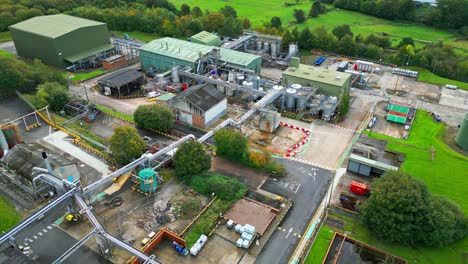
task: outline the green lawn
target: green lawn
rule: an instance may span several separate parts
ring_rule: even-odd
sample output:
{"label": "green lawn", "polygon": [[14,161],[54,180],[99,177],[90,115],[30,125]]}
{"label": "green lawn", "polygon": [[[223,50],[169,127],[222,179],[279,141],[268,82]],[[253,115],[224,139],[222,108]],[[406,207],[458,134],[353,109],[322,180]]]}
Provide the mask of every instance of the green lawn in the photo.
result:
{"label": "green lawn", "polygon": [[18,223],[21,219],[20,215],[17,212],[14,206],[5,198],[1,196],[0,197],[0,233],[1,233],[9,229]]}
{"label": "green lawn", "polygon": [[102,69],[98,69],[93,71],[85,73],[65,73],[65,75],[70,76],[74,76],[69,79],[73,81],[76,82],[77,82],[90,79],[101,74],[105,73],[106,71]]}
{"label": "green lawn", "polygon": [[323,260],[327,251],[334,234],[334,231],[330,229],[330,228],[326,226],[322,226],[315,241],[310,250],[304,263],[309,264],[322,263]]}
{"label": "green lawn", "polygon": [[103,112],[108,114],[113,115],[130,122],[134,123],[134,119],[133,116],[127,115],[123,113],[118,112],[105,106],[96,104],[97,109],[98,109]]}
{"label": "green lawn", "polygon": [[15,55],[10,53],[3,50],[0,50],[0,56],[7,57],[15,58],[16,57]]}
{"label": "green lawn", "polygon": [[465,90],[468,90],[468,83],[449,79],[433,74],[432,72],[426,69],[418,67],[408,67],[412,70],[418,71],[419,73],[418,81],[434,84],[438,85],[442,85],[449,84],[459,86],[457,87]]}
{"label": "green lawn", "polygon": [[[316,18],[308,19],[304,24],[296,25],[293,13],[293,9],[301,9],[305,10],[307,14],[311,6],[311,1],[303,1],[299,5],[287,7],[284,6],[284,0],[270,0],[267,5],[261,1],[241,0],[232,1],[216,0],[194,0],[189,3],[190,7],[198,6],[203,10],[217,11],[225,5],[229,5],[236,9],[239,17],[244,18],[249,18],[254,27],[261,26],[264,21],[268,21],[274,16],[280,17],[283,25],[292,28],[297,26],[301,29],[305,27],[314,28],[323,25],[328,29],[343,24],[349,24],[355,35],[359,34],[366,36],[372,33],[380,33],[384,32],[390,35],[392,39],[392,43],[397,44],[402,37],[410,37],[422,42],[432,42],[440,40],[453,45],[461,49],[468,50],[468,41],[457,41],[458,36],[450,32],[412,23],[396,22],[375,17],[356,12],[345,10],[336,10],[331,5],[327,5],[331,11]],[[169,0],[179,8],[181,4],[186,3],[186,0]]]}
{"label": "green lawn", "polygon": [[5,32],[0,32],[0,43],[10,41],[11,39],[11,35],[9,31]]}
{"label": "green lawn", "polygon": [[125,32],[121,31],[111,31],[112,34],[118,37],[123,37],[125,33],[126,34],[130,35],[133,38],[146,43],[151,41],[155,39],[161,38],[162,37],[156,34],[142,32],[134,31]]}

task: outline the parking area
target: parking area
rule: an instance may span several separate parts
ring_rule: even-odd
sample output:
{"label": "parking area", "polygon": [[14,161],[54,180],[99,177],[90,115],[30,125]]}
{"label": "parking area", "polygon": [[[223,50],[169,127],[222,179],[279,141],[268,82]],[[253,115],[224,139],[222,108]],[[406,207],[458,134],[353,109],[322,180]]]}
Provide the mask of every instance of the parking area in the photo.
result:
{"label": "parking area", "polygon": [[468,91],[459,89],[454,90],[445,88],[442,88],[442,90],[439,104],[443,105],[455,107],[462,109],[468,110]]}

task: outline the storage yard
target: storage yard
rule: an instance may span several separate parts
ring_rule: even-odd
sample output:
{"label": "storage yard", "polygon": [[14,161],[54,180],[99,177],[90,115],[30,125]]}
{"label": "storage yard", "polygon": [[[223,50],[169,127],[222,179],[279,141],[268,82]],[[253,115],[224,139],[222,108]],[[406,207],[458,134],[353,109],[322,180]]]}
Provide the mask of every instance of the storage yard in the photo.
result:
{"label": "storage yard", "polygon": [[[388,171],[408,169],[412,155],[395,150],[395,143],[404,146],[418,141],[412,133],[421,134],[419,115],[422,110],[429,110],[427,119],[435,123],[445,122],[458,129],[453,144],[466,151],[468,122],[466,91],[418,82],[416,72],[365,61],[321,54],[308,63],[302,63],[297,44],[292,43],[282,50],[282,39],[247,30],[237,38],[226,38],[204,31],[183,40],[167,37],[144,44],[127,38],[114,38],[111,46],[106,24],[64,15],[33,18],[10,27],[19,56],[30,58],[42,58],[45,63],[73,71],[86,68],[103,67],[110,72],[68,87],[75,98],[67,103],[59,113],[49,113],[48,107],[35,111],[20,94],[0,103],[1,114],[0,147],[1,176],[30,197],[45,202],[28,219],[0,237],[0,246],[8,244],[19,255],[26,246],[33,249],[24,254],[31,263],[61,262],[77,253],[101,263],[271,263],[297,263],[305,258],[315,234],[326,217],[325,208],[329,206],[353,214],[371,193],[373,181]],[[221,200],[222,191],[206,193],[175,177],[173,158],[182,145],[190,141],[200,142],[211,159],[210,176],[234,178],[248,190],[235,200]],[[247,138],[250,154],[265,154],[265,160],[277,162],[285,172],[280,174],[217,156],[214,134],[224,128],[233,128]],[[345,263],[344,257],[363,262],[356,250],[365,250],[380,260],[392,258],[397,263],[408,263],[403,259],[370,246],[336,232],[323,263]],[[112,160],[109,141],[115,127],[126,126],[136,128],[144,143],[145,153],[120,166]],[[138,106],[155,104],[168,109],[174,120],[174,126],[164,132],[136,125],[133,114]],[[68,50],[64,46],[40,55],[26,43],[32,38],[39,40],[45,49],[84,39],[94,38],[93,45],[79,50]],[[49,235],[59,241],[70,241],[66,251],[52,253],[32,242],[56,227],[61,230]],[[57,21],[64,22],[59,31],[34,32],[35,23],[47,25]],[[441,153],[426,145],[411,147],[431,156],[431,162]],[[7,255],[7,249],[0,247],[0,257]]]}

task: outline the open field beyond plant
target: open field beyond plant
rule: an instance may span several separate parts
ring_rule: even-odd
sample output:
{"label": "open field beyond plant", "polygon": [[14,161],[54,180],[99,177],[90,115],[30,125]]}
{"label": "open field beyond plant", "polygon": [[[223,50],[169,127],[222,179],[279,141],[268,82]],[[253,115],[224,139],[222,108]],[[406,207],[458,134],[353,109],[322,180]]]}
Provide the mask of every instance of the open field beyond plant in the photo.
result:
{"label": "open field beyond plant", "polygon": [[293,16],[293,9],[301,9],[305,10],[307,14],[311,6],[311,1],[303,1],[298,5],[286,7],[283,0],[270,0],[267,5],[262,1],[253,1],[245,0],[227,1],[195,0],[188,2],[184,0],[169,0],[179,8],[184,3],[188,3],[191,7],[198,6],[204,11],[206,10],[215,11],[226,5],[232,6],[237,12],[240,18],[249,18],[253,27],[261,26],[263,22],[270,21],[271,17],[276,16],[280,17],[283,25],[292,28],[297,27],[301,29],[306,27],[313,28],[324,25],[329,30],[333,29],[336,25],[349,24],[355,35],[360,34],[364,36],[374,33],[385,33],[391,36],[393,44],[397,44],[402,37],[410,37],[422,43],[428,43],[440,41],[448,43],[461,50],[468,50],[468,41],[459,41],[457,35],[450,32],[412,23],[396,22],[375,17],[356,12],[345,10],[338,10],[330,5],[326,5],[331,11],[316,18],[309,19],[303,24],[297,25]]}
{"label": "open field beyond plant", "polygon": [[4,197],[0,196],[0,232],[6,231],[12,227],[16,224],[21,220],[21,218],[17,212],[12,204],[7,200]]}
{"label": "open field beyond plant", "polygon": [[432,73],[432,72],[426,69],[419,67],[408,67],[412,70],[418,71],[419,73],[418,81],[434,84],[438,85],[442,85],[449,84],[457,86],[462,89],[467,90],[468,90],[468,83],[458,81],[445,78]]}
{"label": "open field beyond plant", "polygon": [[0,32],[0,43],[4,42],[9,41],[11,40],[11,36],[10,32]]}

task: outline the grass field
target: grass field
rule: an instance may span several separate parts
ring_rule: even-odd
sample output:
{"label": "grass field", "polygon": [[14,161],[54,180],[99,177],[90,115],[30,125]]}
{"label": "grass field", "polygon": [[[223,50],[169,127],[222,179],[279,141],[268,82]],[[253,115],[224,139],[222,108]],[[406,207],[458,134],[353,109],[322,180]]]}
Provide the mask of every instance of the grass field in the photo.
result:
{"label": "grass field", "polygon": [[5,57],[9,57],[13,58],[17,57],[15,55],[10,53],[3,50],[0,50],[0,56]]}
{"label": "grass field", "polygon": [[11,35],[9,31],[5,32],[0,32],[0,43],[10,41],[11,39]]}
{"label": "grass field", "polygon": [[334,231],[330,229],[330,228],[326,226],[322,226],[320,230],[316,239],[316,241],[312,246],[304,263],[308,264],[321,263],[322,263],[330,243],[333,237],[334,233]]}
{"label": "grass field", "polygon": [[419,73],[418,81],[434,84],[439,85],[443,85],[448,84],[455,85],[462,89],[468,90],[468,83],[449,79],[433,74],[432,72],[426,69],[419,67],[414,67],[408,67],[412,70],[418,71]]}
{"label": "grass field", "polygon": [[19,222],[21,219],[20,215],[17,212],[14,206],[7,200],[4,197],[0,196],[0,233],[9,229]]}
{"label": "grass field", "polygon": [[162,37],[156,34],[142,32],[134,31],[125,32],[121,31],[111,31],[111,34],[121,38],[126,34],[130,35],[133,38],[146,43],[151,41],[155,39],[161,38]]}
{"label": "grass field", "polygon": [[73,81],[73,82],[77,82],[85,80],[90,79],[103,73],[107,71],[103,70],[104,69],[98,69],[91,72],[83,73],[63,73],[67,76],[74,76],[69,79]]}
{"label": "grass field", "polygon": [[108,108],[108,107],[96,104],[97,109],[98,109],[103,112],[120,118],[128,121],[134,123],[134,119],[133,116],[127,115],[126,114],[115,111],[112,109]]}
{"label": "grass field", "polygon": [[[284,6],[284,0],[270,0],[267,5],[262,1],[240,0],[231,1],[215,0],[194,0],[189,2],[190,7],[199,6],[203,11],[208,10],[213,11],[218,10],[225,5],[229,5],[236,9],[239,17],[244,18],[249,18],[253,26],[261,26],[263,22],[268,21],[274,16],[280,17],[284,26],[291,28],[297,26],[301,29],[305,27],[314,28],[323,25],[328,29],[343,24],[349,24],[355,35],[359,34],[366,36],[372,33],[380,33],[384,32],[390,35],[392,39],[392,43],[397,44],[402,37],[411,37],[418,41],[425,42],[442,41],[453,45],[461,49],[468,50],[468,41],[456,41],[458,36],[447,31],[439,30],[429,27],[410,23],[396,22],[375,17],[356,12],[344,10],[337,10],[329,5],[327,6],[333,10],[316,18],[308,19],[304,24],[296,25],[293,13],[293,9],[301,9],[305,10],[307,14],[311,6],[311,1],[304,1],[299,5],[287,7]],[[186,0],[169,0],[179,8],[181,4],[186,3]]]}

